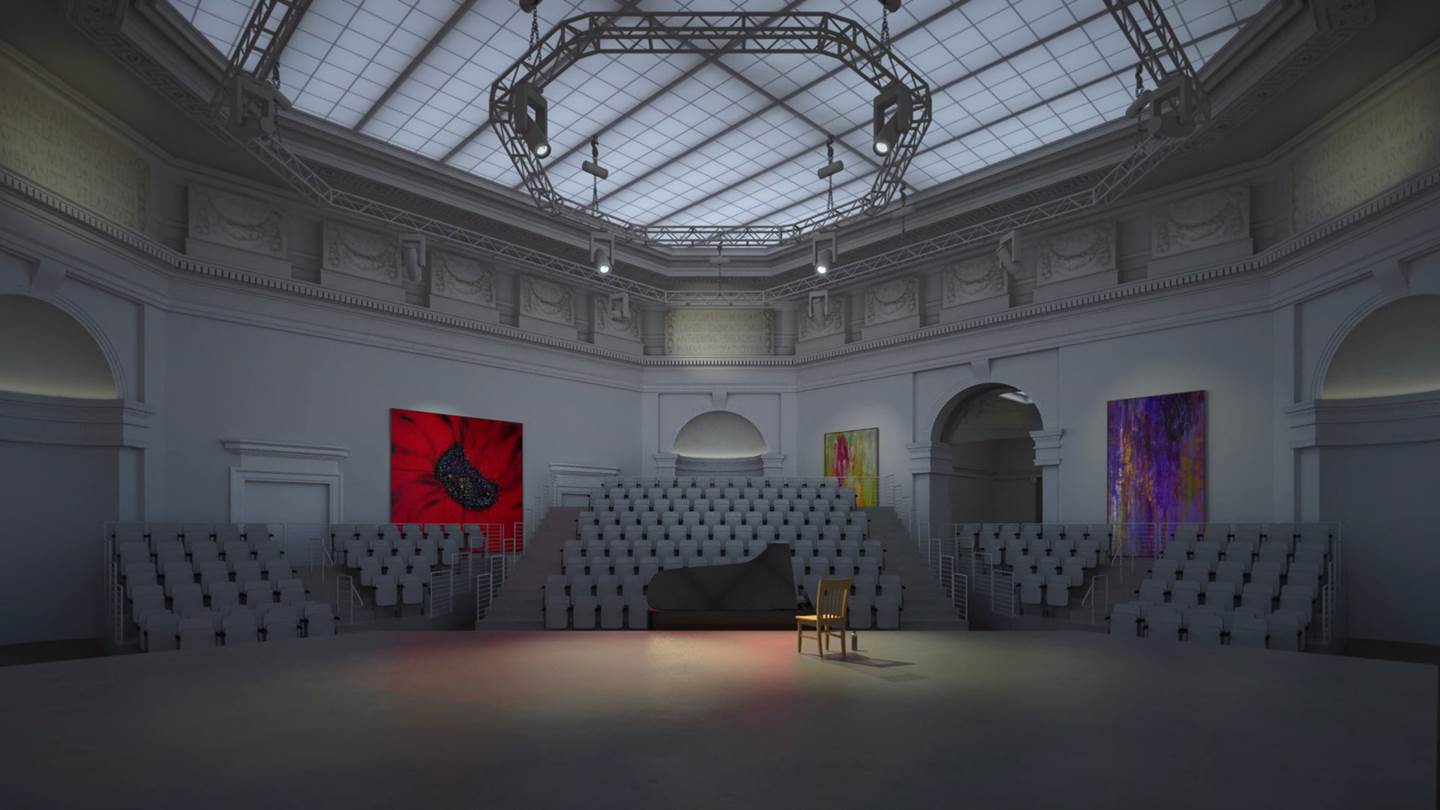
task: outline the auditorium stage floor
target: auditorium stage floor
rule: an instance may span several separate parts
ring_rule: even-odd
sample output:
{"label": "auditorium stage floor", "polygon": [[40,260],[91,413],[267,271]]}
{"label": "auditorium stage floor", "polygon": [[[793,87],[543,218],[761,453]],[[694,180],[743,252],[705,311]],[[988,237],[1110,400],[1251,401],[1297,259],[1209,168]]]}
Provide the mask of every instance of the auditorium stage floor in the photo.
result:
{"label": "auditorium stage floor", "polygon": [[1427,808],[1435,803],[1437,668],[1358,659],[1122,641],[1091,633],[861,633],[862,655],[847,661],[795,655],[793,635],[783,632],[478,633],[362,633],[329,640],[19,666],[0,669],[0,707],[6,751],[0,758],[0,808],[478,808],[482,810],[766,808],[1276,808]]}

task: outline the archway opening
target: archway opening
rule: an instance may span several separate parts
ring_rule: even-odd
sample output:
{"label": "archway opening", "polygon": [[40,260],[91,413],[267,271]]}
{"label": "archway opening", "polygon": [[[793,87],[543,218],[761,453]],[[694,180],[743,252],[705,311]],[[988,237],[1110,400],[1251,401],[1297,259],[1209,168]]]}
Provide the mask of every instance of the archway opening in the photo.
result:
{"label": "archway opening", "polygon": [[763,457],[768,451],[768,446],[759,429],[745,417],[729,411],[710,411],[694,417],[681,428],[676,437],[673,450],[676,457],[676,472],[683,475],[733,475],[758,476],[763,474]]}
{"label": "archway opening", "polygon": [[1365,317],[1343,339],[1326,372],[1322,394],[1325,399],[1347,399],[1396,396],[1440,390],[1440,353],[1434,349],[1440,345],[1440,295],[1417,295],[1390,302]]}
{"label": "archway opening", "polygon": [[6,348],[0,352],[0,390],[43,396],[91,399],[113,399],[118,396],[117,387],[110,367],[100,347],[83,325],[61,309],[45,301],[22,295],[2,294],[0,298],[0,345]]}
{"label": "archway opening", "polygon": [[1042,471],[1034,462],[1035,451],[1031,432],[1044,429],[1040,412],[1028,395],[1013,386],[996,384],[975,387],[959,393],[941,412],[932,431],[932,441],[950,446],[952,469],[939,489],[948,506],[939,513],[948,516],[947,522],[1038,522],[1042,520]]}

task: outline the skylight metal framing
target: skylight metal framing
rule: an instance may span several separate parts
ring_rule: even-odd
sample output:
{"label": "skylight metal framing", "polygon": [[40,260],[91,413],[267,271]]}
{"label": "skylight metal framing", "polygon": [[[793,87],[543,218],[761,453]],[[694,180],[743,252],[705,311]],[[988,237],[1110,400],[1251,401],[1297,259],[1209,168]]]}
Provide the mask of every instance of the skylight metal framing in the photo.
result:
{"label": "skylight metal framing", "polygon": [[[932,120],[928,83],[858,22],[832,13],[638,13],[619,11],[584,14],[562,21],[492,84],[489,120],[528,190],[542,208],[588,227],[602,227],[635,242],[693,247],[712,246],[772,246],[798,240],[816,230],[837,225],[883,209],[902,187],[904,174]],[[841,204],[784,225],[711,226],[699,225],[638,225],[575,202],[555,191],[543,167],[510,121],[513,90],[522,83],[542,89],[567,68],[586,56],[635,53],[653,54],[786,53],[812,54],[835,58],[858,75],[878,93],[896,83],[906,88],[911,98],[914,118],[879,166],[872,189]],[[722,65],[728,72],[744,81],[734,69]],[[780,101],[767,93],[772,106]]]}

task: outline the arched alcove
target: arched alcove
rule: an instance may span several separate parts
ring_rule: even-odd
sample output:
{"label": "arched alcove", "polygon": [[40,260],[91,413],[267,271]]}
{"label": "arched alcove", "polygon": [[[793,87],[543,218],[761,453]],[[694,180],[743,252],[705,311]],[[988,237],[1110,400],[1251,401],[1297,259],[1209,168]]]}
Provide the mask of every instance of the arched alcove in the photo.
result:
{"label": "arched alcove", "polygon": [[0,354],[0,390],[44,396],[91,399],[115,399],[118,393],[114,375],[99,345],[82,324],[53,304],[27,296],[4,294],[0,296],[0,345],[6,348]]}
{"label": "arched alcove", "polygon": [[1030,397],[1016,387],[1000,384],[985,384],[960,391],[941,411],[931,429],[932,443],[948,446],[952,469],[942,487],[932,487],[932,497],[943,497],[947,505],[937,513],[952,522],[1039,522],[1042,515],[1042,470],[1034,463],[1035,447],[1031,432],[1044,429],[1040,412]]}
{"label": "arched alcove", "polygon": [[694,416],[678,432],[674,444],[677,472],[687,474],[759,475],[763,473],[763,457],[768,451],[768,446],[760,430],[746,418],[730,411],[711,411]]}
{"label": "arched alcove", "polygon": [[1395,396],[1440,390],[1440,329],[1440,295],[1416,295],[1392,301],[1366,316],[1346,335],[1333,356],[1325,375],[1321,396],[1325,399],[1350,399]]}

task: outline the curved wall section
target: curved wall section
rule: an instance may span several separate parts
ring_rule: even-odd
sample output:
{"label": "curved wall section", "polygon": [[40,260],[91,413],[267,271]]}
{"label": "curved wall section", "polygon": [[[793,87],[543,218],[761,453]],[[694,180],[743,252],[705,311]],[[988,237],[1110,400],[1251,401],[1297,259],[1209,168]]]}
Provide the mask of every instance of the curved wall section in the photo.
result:
{"label": "curved wall section", "polygon": [[681,428],[674,443],[674,453],[681,458],[710,460],[751,459],[765,455],[768,451],[768,446],[759,429],[746,418],[728,411],[711,411],[694,417]]}
{"label": "curved wall section", "polygon": [[1399,299],[1383,306],[1360,321],[1341,343],[1326,373],[1322,397],[1328,399],[1350,399],[1395,396],[1440,390],[1440,330],[1440,295],[1420,295]]}
{"label": "curved wall section", "polygon": [[118,395],[112,371],[97,343],[80,323],[59,308],[39,299],[18,295],[0,295],[0,346],[7,347],[0,354],[0,390],[36,395],[88,399],[115,399]]}

